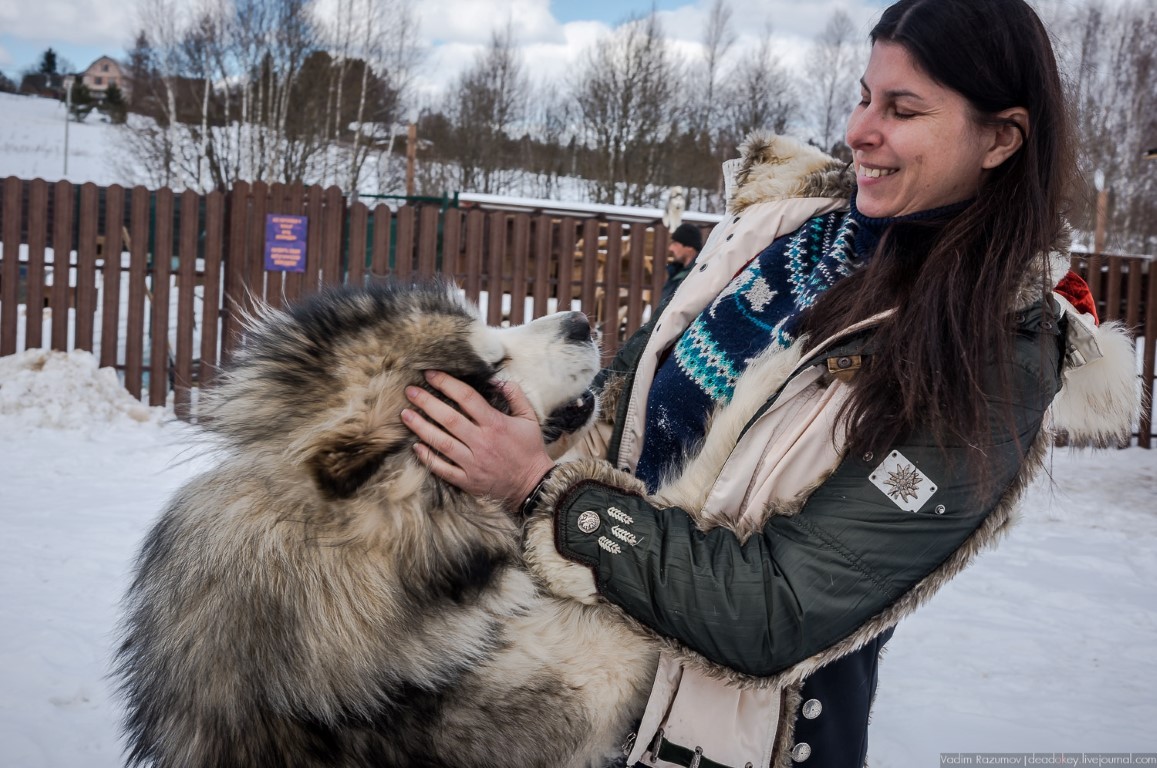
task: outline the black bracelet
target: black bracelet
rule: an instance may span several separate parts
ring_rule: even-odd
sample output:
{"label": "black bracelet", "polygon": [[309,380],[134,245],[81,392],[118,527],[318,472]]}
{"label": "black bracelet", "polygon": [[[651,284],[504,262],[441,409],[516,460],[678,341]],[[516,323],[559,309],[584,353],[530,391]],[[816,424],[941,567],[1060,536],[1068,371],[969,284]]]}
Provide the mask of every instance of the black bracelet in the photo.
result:
{"label": "black bracelet", "polygon": [[541,499],[545,485],[553,473],[559,466],[555,465],[546,471],[536,485],[528,495],[521,503],[518,508],[519,515],[524,519],[530,516],[536,509]]}

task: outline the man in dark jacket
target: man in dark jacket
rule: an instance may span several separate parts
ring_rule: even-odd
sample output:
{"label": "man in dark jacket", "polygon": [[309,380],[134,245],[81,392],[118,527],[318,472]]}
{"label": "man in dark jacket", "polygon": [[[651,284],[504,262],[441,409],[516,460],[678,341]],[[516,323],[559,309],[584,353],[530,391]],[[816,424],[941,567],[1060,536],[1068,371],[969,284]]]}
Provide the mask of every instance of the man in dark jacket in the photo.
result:
{"label": "man in dark jacket", "polygon": [[667,268],[668,278],[662,290],[661,303],[665,303],[670,297],[690,271],[693,263],[702,248],[703,242],[701,231],[698,226],[690,223],[683,223],[674,230],[668,250],[668,261]]}

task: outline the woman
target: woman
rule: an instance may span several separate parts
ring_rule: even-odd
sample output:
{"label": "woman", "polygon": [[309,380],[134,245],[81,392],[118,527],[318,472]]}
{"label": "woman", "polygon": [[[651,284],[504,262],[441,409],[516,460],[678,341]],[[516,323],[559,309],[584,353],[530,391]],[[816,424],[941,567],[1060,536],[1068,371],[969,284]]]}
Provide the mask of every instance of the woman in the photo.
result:
{"label": "woman", "polygon": [[1067,259],[1045,257],[1066,239],[1060,212],[1071,158],[1060,80],[1046,31],[1024,0],[903,0],[887,9],[871,34],[872,52],[846,135],[854,156],[854,189],[832,161],[781,138],[749,138],[727,219],[713,231],[693,271],[657,320],[626,346],[605,381],[604,405],[613,415],[613,432],[594,458],[552,465],[524,397],[511,390],[512,417],[493,411],[462,383],[433,372],[430,383],[458,404],[459,411],[414,388],[406,419],[421,440],[417,455],[434,473],[468,490],[497,496],[528,516],[526,553],[532,569],[556,594],[607,601],[668,642],[630,760],[662,765],[863,765],[878,653],[897,623],[1000,534],[1050,442],[1048,419],[1070,412],[1070,438],[1105,443],[1127,434],[1135,405],[1131,342],[1114,328],[1095,329],[1084,284],[1067,272]]}

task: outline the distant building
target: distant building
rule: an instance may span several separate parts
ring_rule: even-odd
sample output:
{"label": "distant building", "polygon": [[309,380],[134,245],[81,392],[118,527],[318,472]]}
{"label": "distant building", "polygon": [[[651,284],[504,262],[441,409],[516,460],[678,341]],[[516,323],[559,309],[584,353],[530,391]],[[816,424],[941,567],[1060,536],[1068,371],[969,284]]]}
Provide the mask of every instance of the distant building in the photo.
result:
{"label": "distant building", "polygon": [[81,75],[85,84],[94,97],[103,99],[108,88],[115,84],[127,100],[131,87],[131,83],[124,73],[121,64],[111,57],[103,56],[94,61]]}

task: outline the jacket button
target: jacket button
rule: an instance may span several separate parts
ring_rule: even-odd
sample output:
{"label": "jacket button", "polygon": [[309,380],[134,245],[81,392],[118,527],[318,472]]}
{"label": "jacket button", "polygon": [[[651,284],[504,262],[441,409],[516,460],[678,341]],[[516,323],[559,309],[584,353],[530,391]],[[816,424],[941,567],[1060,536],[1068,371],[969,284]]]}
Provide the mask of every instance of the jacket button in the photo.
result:
{"label": "jacket button", "polygon": [[870,451],[863,454],[863,460],[866,464],[874,460],[874,453]]}
{"label": "jacket button", "polygon": [[732,233],[727,235],[726,240],[729,241],[733,238],[734,234],[735,233]]}
{"label": "jacket button", "polygon": [[805,742],[800,742],[794,746],[791,752],[791,757],[794,762],[800,763],[806,761],[811,755],[812,751],[810,745]]}
{"label": "jacket button", "polygon": [[822,713],[822,705],[819,700],[813,698],[805,702],[802,706],[801,714],[806,719],[815,719]]}
{"label": "jacket button", "polygon": [[589,510],[581,513],[578,518],[577,523],[578,529],[583,533],[590,534],[596,531],[599,527],[601,523],[599,516],[596,512]]}
{"label": "jacket button", "polygon": [[945,505],[938,505],[935,509],[935,513],[938,515],[943,515],[946,511]]}
{"label": "jacket button", "polygon": [[705,263],[703,264],[701,264],[699,268],[699,271],[703,271],[707,268],[707,264]]}

